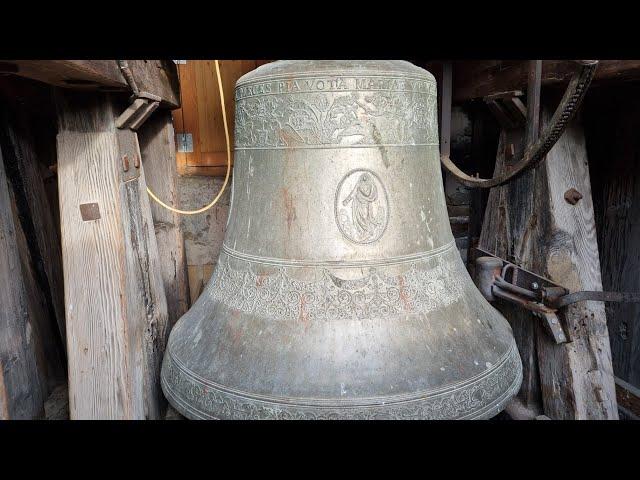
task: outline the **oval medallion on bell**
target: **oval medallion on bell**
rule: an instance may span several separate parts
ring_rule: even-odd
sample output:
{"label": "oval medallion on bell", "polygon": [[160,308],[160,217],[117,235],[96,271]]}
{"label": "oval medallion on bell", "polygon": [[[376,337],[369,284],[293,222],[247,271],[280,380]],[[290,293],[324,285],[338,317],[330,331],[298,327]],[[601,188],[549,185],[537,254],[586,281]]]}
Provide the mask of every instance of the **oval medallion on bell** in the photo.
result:
{"label": "oval medallion on bell", "polygon": [[430,73],[405,61],[280,61],[264,65],[242,77],[236,84],[235,157],[231,206],[224,243],[215,270],[203,294],[172,330],[162,367],[162,387],[171,404],[186,417],[196,419],[461,419],[488,418],[498,413],[518,390],[522,379],[521,362],[509,324],[481,295],[467,273],[452,236],[445,201],[439,156],[435,78]]}

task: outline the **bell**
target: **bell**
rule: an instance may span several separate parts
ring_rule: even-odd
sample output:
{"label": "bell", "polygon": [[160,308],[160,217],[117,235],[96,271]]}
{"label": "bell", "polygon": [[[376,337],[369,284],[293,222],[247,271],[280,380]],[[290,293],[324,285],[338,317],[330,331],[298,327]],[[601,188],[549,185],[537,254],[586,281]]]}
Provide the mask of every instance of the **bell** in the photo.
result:
{"label": "bell", "polygon": [[279,61],[262,66],[238,79],[235,91],[235,160],[229,217],[224,242],[215,270],[203,294],[172,330],[162,368],[162,388],[169,401],[179,412],[191,419],[478,419],[496,415],[521,386],[522,365],[509,324],[481,295],[468,275],[455,244],[447,214],[439,157],[435,79],[429,72],[404,61]]}

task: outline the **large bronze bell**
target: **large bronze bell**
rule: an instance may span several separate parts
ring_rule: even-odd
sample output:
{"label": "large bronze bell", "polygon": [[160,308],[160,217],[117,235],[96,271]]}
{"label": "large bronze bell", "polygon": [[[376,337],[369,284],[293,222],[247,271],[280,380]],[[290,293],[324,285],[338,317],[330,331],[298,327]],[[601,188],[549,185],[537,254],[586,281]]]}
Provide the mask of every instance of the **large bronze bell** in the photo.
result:
{"label": "large bronze bell", "polygon": [[435,78],[430,73],[405,61],[280,61],[262,66],[242,77],[236,84],[235,157],[231,205],[224,244],[213,275],[203,294],[172,330],[163,363],[162,387],[171,404],[186,417],[197,419],[486,419],[498,413],[518,390],[522,379],[521,362],[509,324],[482,296],[472,282],[457,251],[447,215],[439,158]]}

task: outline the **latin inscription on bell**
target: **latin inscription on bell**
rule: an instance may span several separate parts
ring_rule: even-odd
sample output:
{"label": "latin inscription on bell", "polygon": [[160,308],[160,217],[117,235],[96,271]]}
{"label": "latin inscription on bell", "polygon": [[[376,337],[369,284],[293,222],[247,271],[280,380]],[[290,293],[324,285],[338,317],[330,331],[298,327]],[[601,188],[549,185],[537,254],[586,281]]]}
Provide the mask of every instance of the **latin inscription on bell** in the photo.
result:
{"label": "latin inscription on bell", "polygon": [[336,221],[341,232],[347,239],[355,243],[362,244],[373,243],[381,237],[387,226],[389,215],[389,209],[387,192],[378,176],[370,170],[364,169],[358,169],[352,171],[345,176],[340,183],[337,190],[335,202]]}

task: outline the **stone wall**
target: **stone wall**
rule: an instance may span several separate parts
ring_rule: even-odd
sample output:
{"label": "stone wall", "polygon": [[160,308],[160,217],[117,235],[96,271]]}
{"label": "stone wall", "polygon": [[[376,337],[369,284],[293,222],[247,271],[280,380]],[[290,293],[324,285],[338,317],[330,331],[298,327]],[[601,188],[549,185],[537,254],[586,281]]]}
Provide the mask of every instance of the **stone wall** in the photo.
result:
{"label": "stone wall", "polygon": [[[227,188],[217,204],[209,210],[200,214],[182,216],[186,256],[188,269],[191,304],[195,301],[210,278],[222,245],[229,210],[230,188],[230,180]],[[178,183],[180,199],[180,208],[187,210],[191,210],[200,208],[211,202],[222,186],[223,178],[219,177],[196,176],[186,177],[178,178]]]}

